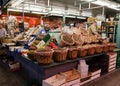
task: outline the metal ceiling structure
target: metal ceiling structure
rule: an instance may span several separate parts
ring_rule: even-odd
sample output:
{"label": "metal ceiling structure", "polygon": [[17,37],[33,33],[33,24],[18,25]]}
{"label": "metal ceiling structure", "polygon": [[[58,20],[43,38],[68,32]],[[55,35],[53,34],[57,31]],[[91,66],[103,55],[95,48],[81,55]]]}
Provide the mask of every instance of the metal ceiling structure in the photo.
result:
{"label": "metal ceiling structure", "polygon": [[120,10],[120,4],[120,0],[11,0],[7,5],[9,9],[11,9],[17,11],[23,11],[23,6],[24,8],[24,12],[28,12],[48,14],[49,12],[50,14],[65,15],[63,14],[69,15],[86,16],[91,16],[99,14],[104,14],[101,12],[103,12],[103,8],[104,6],[104,10],[105,12],[103,13],[108,13],[108,12],[113,13],[118,13]]}

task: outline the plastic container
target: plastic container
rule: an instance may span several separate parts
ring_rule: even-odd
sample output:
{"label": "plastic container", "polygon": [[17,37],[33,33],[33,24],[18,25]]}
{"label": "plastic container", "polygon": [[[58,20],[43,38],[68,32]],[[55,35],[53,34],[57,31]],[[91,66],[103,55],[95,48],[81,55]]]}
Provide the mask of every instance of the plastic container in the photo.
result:
{"label": "plastic container", "polygon": [[66,61],[67,57],[67,55],[68,49],[66,48],[57,48],[59,49],[54,49],[53,58],[55,62],[61,62]]}
{"label": "plastic container", "polygon": [[76,59],[77,57],[78,52],[78,48],[76,46],[72,46],[68,48],[68,54],[67,55],[68,59]]}
{"label": "plastic container", "polygon": [[85,65],[83,66],[79,65],[80,68],[81,78],[86,78],[88,75],[88,71],[89,65]]}
{"label": "plastic container", "polygon": [[53,50],[38,50],[36,51],[35,52],[36,59],[38,63],[38,64],[42,65],[46,65],[52,63]]}

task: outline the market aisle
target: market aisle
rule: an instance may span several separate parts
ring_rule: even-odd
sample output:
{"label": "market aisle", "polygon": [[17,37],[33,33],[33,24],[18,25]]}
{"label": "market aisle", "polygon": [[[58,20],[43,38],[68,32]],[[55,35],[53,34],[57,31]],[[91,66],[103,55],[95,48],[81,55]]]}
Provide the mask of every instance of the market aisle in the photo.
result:
{"label": "market aisle", "polygon": [[85,85],[82,86],[120,86],[120,69],[117,70],[109,74],[104,76],[104,77],[101,78],[91,82]]}
{"label": "market aisle", "polygon": [[13,72],[11,72],[7,70],[3,67],[1,63],[0,64],[0,86],[25,86],[23,79],[17,74]]}
{"label": "market aisle", "polygon": [[[0,86],[25,86],[25,83],[23,79],[17,74],[13,72],[7,71],[6,70],[1,64],[0,62]],[[120,69],[117,70],[109,74],[104,76],[104,77],[101,78],[91,82],[85,85],[82,86],[120,86]]]}

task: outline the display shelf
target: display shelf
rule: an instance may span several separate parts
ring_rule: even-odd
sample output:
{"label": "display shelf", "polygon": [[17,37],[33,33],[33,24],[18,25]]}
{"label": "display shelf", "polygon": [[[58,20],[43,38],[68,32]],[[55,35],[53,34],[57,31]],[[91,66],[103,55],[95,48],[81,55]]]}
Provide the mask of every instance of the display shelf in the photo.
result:
{"label": "display shelf", "polygon": [[[20,54],[21,53],[12,52],[7,49],[9,54],[10,55],[14,57],[14,61],[20,62],[21,66],[21,70],[23,75],[24,73],[27,79],[29,76],[29,80],[31,81],[35,80],[36,81],[41,85],[39,86],[42,86],[42,80],[46,79],[52,76],[61,72],[65,72],[75,68],[77,68],[79,61],[79,60],[84,59],[87,61],[87,62],[92,60],[95,59],[99,58],[99,59],[103,58],[102,59],[106,58],[107,54],[105,53],[97,54],[89,56],[81,57],[82,58],[77,58],[73,60],[67,60],[64,62],[59,63],[53,62],[52,64],[48,65],[41,66],[43,65],[38,65],[38,63],[36,62],[31,61],[28,57],[25,57]],[[106,68],[105,66],[104,68]],[[103,69],[102,71],[104,71]]]}
{"label": "display shelf", "polygon": [[52,61],[52,63],[48,65],[40,65],[36,62],[33,62],[33,61],[28,58],[30,57],[21,56],[21,54],[17,54],[24,58],[34,63],[35,64],[36,64],[44,68],[48,68],[56,66],[61,65],[68,63],[74,62],[77,61],[84,59],[88,59],[98,56],[105,55],[107,53],[102,53],[100,54],[96,54],[89,56],[81,57],[74,59],[69,59],[63,62],[60,62],[60,63]]}
{"label": "display shelf", "polygon": [[87,56],[83,57],[70,60],[67,60],[63,62],[58,63],[54,62],[53,63],[49,65],[43,66],[45,68],[49,68],[54,66],[63,65],[64,64],[73,62],[78,61],[83,59],[87,59],[92,58],[98,56],[105,55],[105,53],[100,53],[102,54],[96,54],[91,56]]}

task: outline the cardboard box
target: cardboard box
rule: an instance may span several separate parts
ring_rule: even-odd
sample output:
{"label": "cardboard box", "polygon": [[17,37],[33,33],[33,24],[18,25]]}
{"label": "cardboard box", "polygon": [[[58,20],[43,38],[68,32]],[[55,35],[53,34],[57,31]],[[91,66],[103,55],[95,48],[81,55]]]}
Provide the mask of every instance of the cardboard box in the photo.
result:
{"label": "cardboard box", "polygon": [[116,69],[115,67],[112,68],[108,70],[110,72]]}
{"label": "cardboard box", "polygon": [[91,81],[91,79],[89,79],[85,81],[80,83],[80,85],[86,84],[87,83]]}
{"label": "cardboard box", "polygon": [[109,68],[110,69],[116,67],[116,64],[112,64],[114,65],[110,65]]}
{"label": "cardboard box", "polygon": [[109,62],[109,66],[110,66],[117,63],[115,62],[117,61],[111,61],[113,62]]}
{"label": "cardboard box", "polygon": [[[80,79],[76,79],[76,80],[71,81],[64,83],[66,84],[60,85],[63,86],[71,86],[77,84],[80,84]],[[80,86],[81,85],[79,85],[79,86]]]}
{"label": "cardboard box", "polygon": [[112,59],[117,57],[117,53],[108,53],[109,57],[109,59]]}
{"label": "cardboard box", "polygon": [[58,75],[55,75],[45,80],[43,80],[42,86],[60,86],[66,82],[66,80],[65,76],[61,74],[56,74]]}
{"label": "cardboard box", "polygon": [[72,86],[80,86],[80,83],[75,84],[71,85]]}
{"label": "cardboard box", "polygon": [[111,58],[113,59],[109,59],[109,63],[115,61],[116,61],[117,58]]}
{"label": "cardboard box", "polygon": [[98,70],[94,72],[91,72],[91,76],[94,76],[101,73],[101,69]]}
{"label": "cardboard box", "polygon": [[92,80],[96,79],[100,77],[100,74],[98,74],[96,75],[91,77],[91,81]]}

